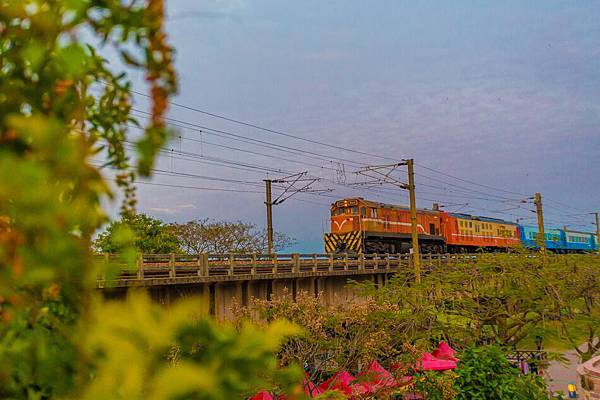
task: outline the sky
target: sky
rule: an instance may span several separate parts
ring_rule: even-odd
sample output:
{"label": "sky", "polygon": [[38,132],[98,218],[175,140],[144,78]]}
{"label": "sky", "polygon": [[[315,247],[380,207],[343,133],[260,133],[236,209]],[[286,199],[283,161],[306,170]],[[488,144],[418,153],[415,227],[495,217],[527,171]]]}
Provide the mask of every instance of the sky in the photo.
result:
{"label": "sky", "polygon": [[[590,213],[600,208],[600,44],[600,1],[401,1],[326,1],[168,0],[167,34],[175,49],[180,88],[173,102],[190,108],[171,106],[169,116],[177,121],[177,137],[167,147],[156,168],[163,171],[149,182],[171,186],[139,184],[139,210],[169,222],[201,218],[241,220],[265,226],[263,178],[276,178],[303,171],[322,179],[311,187],[328,192],[297,195],[274,207],[274,227],[298,240],[290,251],[323,252],[322,234],[328,229],[329,204],[339,198],[355,196],[391,203],[408,204],[405,191],[391,187],[367,188],[356,172],[361,166],[383,164],[414,157],[418,206],[429,208],[434,200],[451,210],[532,223],[536,220],[528,196],[542,192],[547,225],[592,230]],[[313,141],[300,140],[212,117],[191,108],[231,118]],[[137,95],[136,108],[148,109],[146,98]],[[134,88],[146,93],[142,78],[134,77]],[[318,142],[363,152],[355,153],[314,143]],[[231,140],[231,133],[250,139],[243,142]],[[226,189],[240,192],[195,189],[191,187]],[[396,177],[405,179],[404,169]]]}

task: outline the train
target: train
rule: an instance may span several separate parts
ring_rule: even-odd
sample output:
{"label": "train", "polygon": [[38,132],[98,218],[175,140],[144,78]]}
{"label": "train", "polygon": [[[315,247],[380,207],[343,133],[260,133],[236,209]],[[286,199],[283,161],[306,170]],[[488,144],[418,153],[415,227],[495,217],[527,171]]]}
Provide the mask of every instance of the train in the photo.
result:
{"label": "train", "polygon": [[[324,237],[325,252],[330,253],[373,253],[386,254],[409,253],[412,246],[412,227],[410,209],[406,206],[381,203],[359,197],[342,199],[331,204],[330,215],[330,233],[326,233]],[[426,253],[506,252],[519,247],[535,250],[539,249],[538,228],[490,217],[442,211],[435,203],[431,209],[417,209],[417,227],[420,251]],[[592,252],[598,250],[597,235],[592,233],[564,229],[544,229],[546,249],[559,253],[569,253]]]}

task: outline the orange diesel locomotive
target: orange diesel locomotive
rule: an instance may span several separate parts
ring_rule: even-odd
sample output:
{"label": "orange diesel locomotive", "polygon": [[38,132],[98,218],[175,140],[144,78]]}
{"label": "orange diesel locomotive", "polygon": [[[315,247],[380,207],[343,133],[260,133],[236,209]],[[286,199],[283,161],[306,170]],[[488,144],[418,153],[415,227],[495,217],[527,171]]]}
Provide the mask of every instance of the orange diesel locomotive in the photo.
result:
{"label": "orange diesel locomotive", "polygon": [[[408,252],[411,245],[411,226],[410,211],[408,207],[387,204],[370,201],[360,198],[352,198],[337,201],[331,205],[331,233],[325,234],[325,246],[326,252],[380,253],[399,253]],[[441,216],[439,212],[427,210],[418,210],[417,219],[420,247],[427,252],[443,252],[444,240],[442,235]]]}
{"label": "orange diesel locomotive", "polygon": [[[410,211],[408,207],[381,203],[366,200],[362,198],[350,198],[337,201],[331,205],[331,233],[325,234],[325,250],[329,253],[349,252],[354,253],[405,253],[411,250],[411,226]],[[433,210],[417,209],[417,225],[420,249],[426,253],[457,252],[475,251],[482,248],[489,251],[502,250],[519,243],[518,228],[516,224],[497,219],[460,214],[447,213],[439,210],[434,206]]]}

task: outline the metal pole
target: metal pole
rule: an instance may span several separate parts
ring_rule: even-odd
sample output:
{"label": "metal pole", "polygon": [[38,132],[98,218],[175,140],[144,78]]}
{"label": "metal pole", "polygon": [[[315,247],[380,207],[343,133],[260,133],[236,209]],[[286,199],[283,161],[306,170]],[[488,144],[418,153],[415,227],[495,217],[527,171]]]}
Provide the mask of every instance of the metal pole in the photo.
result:
{"label": "metal pole", "polygon": [[596,232],[596,244],[598,247],[598,254],[600,257],[600,228],[599,213],[597,212],[593,213],[595,214]]}
{"label": "metal pole", "polygon": [[538,240],[540,247],[540,251],[545,254],[546,250],[545,235],[543,215],[542,202],[542,198],[539,192],[535,194],[535,199],[534,201],[536,206],[538,223]]}
{"label": "metal pole", "polygon": [[271,190],[271,186],[272,180],[265,180],[266,196],[266,200],[265,205],[266,203],[267,217],[267,232],[268,250],[268,254],[273,254],[273,236],[272,213],[272,205]]}
{"label": "metal pole", "polygon": [[410,201],[411,224],[412,232],[413,264],[416,284],[421,282],[421,267],[418,238],[418,228],[417,215],[416,202],[414,178],[414,160],[411,159],[406,160],[408,173],[408,185]]}

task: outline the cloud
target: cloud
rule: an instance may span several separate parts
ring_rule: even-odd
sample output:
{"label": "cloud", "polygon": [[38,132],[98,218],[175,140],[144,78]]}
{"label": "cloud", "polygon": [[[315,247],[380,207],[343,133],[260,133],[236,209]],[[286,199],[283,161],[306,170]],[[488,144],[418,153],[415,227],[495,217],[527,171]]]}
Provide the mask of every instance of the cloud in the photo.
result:
{"label": "cloud", "polygon": [[195,205],[191,204],[181,204],[183,205],[178,205],[172,208],[160,207],[150,207],[149,210],[155,213],[172,215],[181,213],[185,210],[194,210],[198,208]]}
{"label": "cloud", "polygon": [[197,207],[193,204],[185,204],[177,206],[177,208],[182,209],[197,209]]}
{"label": "cloud", "polygon": [[179,210],[172,209],[168,208],[152,207],[148,209],[149,210],[156,213],[165,214],[175,214],[179,212]]}
{"label": "cloud", "polygon": [[217,20],[222,19],[240,19],[242,12],[246,6],[242,0],[213,0],[211,1],[204,1],[201,5],[197,7],[195,2],[190,3],[191,7],[183,7],[179,11],[176,6],[168,20],[195,19]]}

